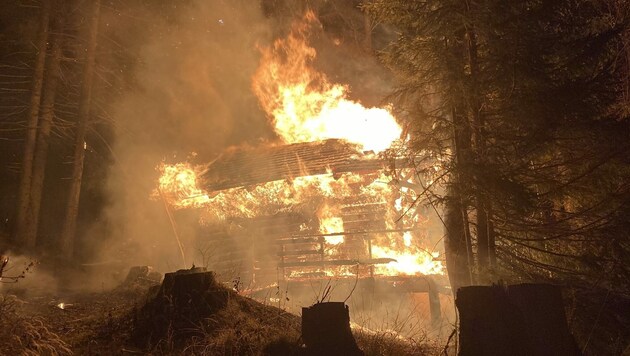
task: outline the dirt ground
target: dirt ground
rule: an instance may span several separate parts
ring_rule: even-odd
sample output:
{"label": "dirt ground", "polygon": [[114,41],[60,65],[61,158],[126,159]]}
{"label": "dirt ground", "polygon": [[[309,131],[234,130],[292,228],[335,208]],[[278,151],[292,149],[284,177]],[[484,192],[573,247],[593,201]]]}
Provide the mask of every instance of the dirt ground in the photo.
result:
{"label": "dirt ground", "polygon": [[41,353],[60,354],[82,354],[91,355],[132,354],[140,351],[129,344],[135,310],[146,300],[146,290],[138,289],[133,291],[120,290],[98,293],[88,293],[60,296],[33,296],[22,299],[14,295],[6,294],[1,299],[3,334],[9,334],[0,341],[0,350],[24,352],[32,350],[37,354]]}
{"label": "dirt ground", "polygon": [[[174,342],[175,333],[171,333],[147,347],[138,344],[134,338],[134,328],[138,328],[138,319],[151,295],[150,284],[136,285],[116,288],[110,291],[69,293],[54,295],[22,295],[3,291],[0,297],[0,355],[134,355],[138,354],[169,355],[185,354],[190,355],[283,355],[300,354],[300,317],[284,311],[235,294],[224,307],[206,320],[183,344]],[[367,355],[400,355],[409,354],[424,355],[437,354],[437,345],[417,344],[401,340],[395,335],[359,330],[354,330],[359,345]]]}

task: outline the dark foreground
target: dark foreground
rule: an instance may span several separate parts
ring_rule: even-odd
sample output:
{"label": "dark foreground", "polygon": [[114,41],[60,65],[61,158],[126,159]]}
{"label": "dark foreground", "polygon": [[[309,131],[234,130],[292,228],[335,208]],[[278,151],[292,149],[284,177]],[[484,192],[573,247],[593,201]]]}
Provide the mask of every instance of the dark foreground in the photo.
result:
{"label": "dark foreground", "polygon": [[[17,296],[5,293],[0,298],[0,354],[53,355],[124,355],[143,354],[166,355],[288,355],[301,353],[301,325],[299,317],[274,307],[240,296],[226,288],[224,295],[229,297],[212,310],[212,314],[184,329],[177,326],[179,321],[168,315],[150,315],[155,309],[155,296],[158,286],[146,284],[132,284],[119,287],[111,291],[71,294],[60,296]],[[390,333],[353,330],[357,342],[366,355],[438,355],[442,346],[399,339]]]}

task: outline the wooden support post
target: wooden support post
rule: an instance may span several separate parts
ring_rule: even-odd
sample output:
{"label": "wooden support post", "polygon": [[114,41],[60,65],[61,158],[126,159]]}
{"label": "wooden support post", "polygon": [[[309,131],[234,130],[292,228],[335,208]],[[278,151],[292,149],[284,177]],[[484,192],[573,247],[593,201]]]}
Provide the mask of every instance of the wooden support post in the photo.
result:
{"label": "wooden support post", "polygon": [[[372,246],[371,239],[366,239],[368,243],[368,255],[370,260],[372,260]],[[373,278],[374,276],[374,265],[370,265],[369,268],[370,273],[370,277]],[[365,236],[364,237],[365,239]]]}
{"label": "wooden support post", "polygon": [[441,312],[441,305],[437,286],[434,280],[428,276],[424,278],[426,278],[428,286],[429,308],[430,306],[431,323],[434,328],[439,327],[442,319]]}

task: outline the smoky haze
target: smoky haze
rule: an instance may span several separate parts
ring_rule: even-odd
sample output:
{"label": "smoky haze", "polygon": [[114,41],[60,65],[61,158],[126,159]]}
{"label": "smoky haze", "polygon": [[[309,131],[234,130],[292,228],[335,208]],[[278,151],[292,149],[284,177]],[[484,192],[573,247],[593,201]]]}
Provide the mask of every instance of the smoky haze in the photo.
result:
{"label": "smoky haze", "polygon": [[[138,66],[135,71],[136,88],[115,105],[114,116],[117,126],[116,139],[113,147],[115,162],[110,171],[108,183],[110,203],[106,210],[108,229],[99,260],[104,262],[122,260],[127,263],[152,265],[163,271],[183,267],[171,224],[162,201],[149,199],[156,186],[158,175],[156,167],[163,160],[184,161],[191,152],[197,153],[199,161],[210,161],[225,147],[271,137],[271,131],[250,89],[251,76],[258,64],[259,55],[257,45],[264,45],[270,38],[270,26],[258,7],[247,1],[197,1],[184,6],[170,8],[168,20],[160,14],[151,19],[151,30],[146,37],[139,38],[141,48]],[[192,216],[188,221],[178,221],[177,230],[184,241],[198,223]],[[183,241],[186,255],[192,254],[193,243]],[[95,234],[103,227],[95,226]]]}
{"label": "smoky haze", "polygon": [[[292,23],[303,18],[303,9],[290,9],[281,15],[264,13],[258,2],[244,1],[195,1],[154,8],[149,13],[139,5],[146,27],[129,45],[140,48],[133,77],[135,86],[114,104],[112,115],[117,124],[113,149],[114,162],[108,175],[107,188],[109,201],[104,213],[106,223],[96,224],[88,233],[96,251],[95,266],[115,265],[122,274],[129,265],[150,265],[164,272],[206,263],[208,253],[196,237],[200,230],[198,211],[191,210],[169,211],[155,191],[159,174],[157,167],[163,161],[170,163],[191,160],[196,163],[209,163],[229,146],[253,146],[266,141],[278,141],[252,90],[252,77],[260,62],[260,48],[270,46],[276,38],[285,36]],[[313,27],[309,40],[317,51],[314,67],[329,76],[333,82],[349,85],[351,98],[369,105],[376,105],[392,87],[388,74],[354,36],[344,38],[342,30],[332,28],[325,23]],[[107,25],[123,27],[135,19],[114,17],[103,19]],[[185,258],[181,256],[176,234],[181,241]],[[358,9],[351,9],[356,17],[363,18]],[[111,281],[113,286],[120,275]]]}
{"label": "smoky haze", "polygon": [[[259,64],[261,47],[269,46],[275,38],[285,35],[292,22],[301,18],[304,8],[285,9],[283,15],[263,13],[260,2],[243,1],[200,1],[184,2],[148,11],[140,6],[147,29],[129,45],[140,47],[134,75],[135,87],[114,105],[113,116],[116,123],[116,137],[113,147],[115,161],[110,170],[107,184],[109,203],[105,210],[106,224],[95,225],[91,230],[91,240],[99,240],[97,263],[119,262],[136,265],[147,264],[166,271],[184,267],[166,208],[159,198],[150,199],[159,175],[156,168],[161,161],[178,162],[189,160],[191,152],[195,154],[194,162],[208,163],[229,146],[256,145],[262,141],[277,140],[251,89],[251,78]],[[331,79],[352,86],[351,96],[362,97],[373,104],[390,88],[385,72],[373,56],[368,56],[351,41],[339,41],[339,35],[324,32],[326,26],[314,29],[311,39],[318,52],[315,67],[331,75]],[[200,263],[194,241],[195,230],[199,225],[197,213],[178,212],[176,229],[183,242],[187,264]],[[109,26],[127,26],[124,22],[136,19],[114,16],[103,20]]]}
{"label": "smoky haze", "polygon": [[[197,237],[200,231],[199,213],[193,209],[173,211],[155,193],[159,174],[157,167],[163,161],[172,163],[190,160],[196,163],[208,163],[230,146],[255,146],[261,142],[278,140],[252,91],[252,77],[259,65],[261,47],[269,46],[276,38],[285,36],[292,22],[302,18],[303,11],[289,12],[289,16],[265,16],[257,2],[244,1],[196,1],[156,10],[145,19],[148,28],[130,44],[139,47],[137,66],[133,68],[135,87],[115,103],[112,115],[117,124],[113,152],[115,159],[108,176],[107,186],[109,201],[105,211],[105,223],[93,225],[88,239],[99,241],[94,247],[97,252],[94,264],[99,272],[113,265],[119,274],[115,276],[100,274],[93,288],[114,287],[131,265],[150,265],[163,272],[220,262],[212,259],[220,258]],[[372,55],[359,46],[360,40],[343,36],[343,30],[336,31],[325,23],[312,29],[309,40],[318,53],[314,66],[329,77],[332,82],[350,85],[350,98],[371,106],[378,106],[392,85],[388,74]],[[369,290],[353,290],[340,285],[329,297],[342,301],[352,294],[353,318],[374,320],[363,324],[376,328],[393,328],[380,322],[391,312],[387,306],[395,304],[399,310],[392,315],[395,320],[407,307],[416,310],[418,306],[400,295],[387,295]],[[286,291],[286,301],[280,305],[295,311],[318,300],[318,294],[310,289],[305,291]],[[224,280],[239,279],[243,267],[237,264],[221,273]],[[232,231],[234,248],[240,250],[247,248],[237,232]],[[106,23],[116,27],[129,18],[105,18]],[[331,281],[323,280],[314,283],[319,288]],[[181,242],[184,255],[182,259],[176,235]],[[414,330],[407,328],[406,333],[410,335]],[[262,300],[267,303],[278,297]],[[423,314],[420,319],[430,319]]]}

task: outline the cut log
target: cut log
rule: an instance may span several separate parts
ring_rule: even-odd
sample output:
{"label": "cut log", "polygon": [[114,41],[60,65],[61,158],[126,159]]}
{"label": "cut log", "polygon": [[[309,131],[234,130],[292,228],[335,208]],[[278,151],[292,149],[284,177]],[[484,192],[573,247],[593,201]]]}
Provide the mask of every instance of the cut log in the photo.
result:
{"label": "cut log", "polygon": [[579,355],[580,353],[574,340],[569,331],[563,306],[561,294],[559,287],[543,284],[521,284],[507,287],[499,286],[472,286],[460,288],[457,293],[456,304],[460,317],[460,356],[480,355]]}
{"label": "cut log", "polygon": [[327,302],[325,303],[317,303],[310,307],[302,309],[302,336],[306,349],[306,355],[363,355],[363,352],[359,349],[351,332],[348,306],[341,302]]}

